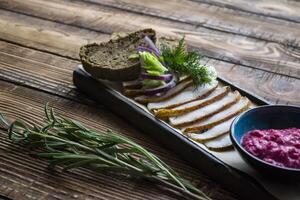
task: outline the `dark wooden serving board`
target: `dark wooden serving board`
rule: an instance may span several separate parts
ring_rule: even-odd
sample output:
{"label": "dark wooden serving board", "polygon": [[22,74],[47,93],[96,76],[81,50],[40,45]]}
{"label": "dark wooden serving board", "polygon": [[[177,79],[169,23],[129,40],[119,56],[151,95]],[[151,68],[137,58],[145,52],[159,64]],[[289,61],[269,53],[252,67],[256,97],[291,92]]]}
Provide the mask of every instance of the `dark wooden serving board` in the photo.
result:
{"label": "dark wooden serving board", "polygon": [[[165,124],[156,119],[153,115],[145,111],[127,99],[118,92],[108,87],[104,84],[94,79],[81,69],[76,69],[73,73],[73,81],[76,87],[82,92],[86,94],[96,101],[104,105],[118,115],[122,117],[133,125],[140,129],[142,133],[145,133],[150,135],[158,141],[176,153],[184,159],[221,184],[229,190],[233,192],[243,199],[249,200],[258,199],[270,200],[277,199],[266,190],[253,178],[247,174],[231,167],[220,160],[179,133]],[[265,105],[269,103],[250,93],[235,86],[229,82],[228,82],[220,78],[218,79],[225,84],[230,86],[234,89],[238,90],[242,95],[246,96],[254,103],[258,105]]]}

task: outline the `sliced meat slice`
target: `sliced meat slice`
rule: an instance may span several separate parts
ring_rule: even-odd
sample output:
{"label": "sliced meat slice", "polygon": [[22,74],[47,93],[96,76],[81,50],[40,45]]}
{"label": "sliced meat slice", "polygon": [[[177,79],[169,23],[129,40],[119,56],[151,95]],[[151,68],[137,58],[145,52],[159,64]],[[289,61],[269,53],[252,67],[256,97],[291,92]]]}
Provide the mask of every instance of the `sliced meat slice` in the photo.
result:
{"label": "sliced meat slice", "polygon": [[177,117],[170,117],[169,120],[171,125],[175,127],[181,127],[185,126],[190,125],[203,120],[223,110],[224,110],[237,102],[241,97],[238,91],[235,91],[235,92],[227,94],[226,96],[219,100],[215,102],[214,103],[201,108]]}
{"label": "sliced meat slice", "polygon": [[202,86],[194,87],[193,86],[185,89],[185,90],[173,97],[164,101],[159,102],[149,103],[147,107],[148,107],[149,110],[159,109],[166,108],[172,108],[189,102],[206,97],[207,96],[218,86],[218,81],[214,81],[214,82],[210,84],[206,84]]}
{"label": "sliced meat slice", "polygon": [[136,89],[129,89],[127,88],[123,90],[123,94],[128,97],[133,97],[143,94],[143,90],[139,89],[140,88]]}
{"label": "sliced meat slice", "polygon": [[156,111],[154,111],[155,116],[161,118],[168,117],[172,117],[182,115],[186,113],[190,112],[205,106],[211,104],[216,101],[222,98],[227,94],[229,93],[230,89],[231,88],[227,86],[227,87],[218,88],[216,89],[209,95],[203,99],[193,101],[171,109],[160,109]]}
{"label": "sliced meat slice", "polygon": [[211,141],[205,142],[204,145],[209,149],[213,151],[224,151],[232,149],[233,147],[229,134],[224,134],[226,135],[223,135]]}
{"label": "sliced meat slice", "polygon": [[250,102],[246,97],[242,97],[236,104],[234,104],[225,110],[214,115],[203,121],[198,122],[192,125],[184,127],[183,130],[186,133],[193,133],[211,128],[231,118],[244,111],[250,106]]}
{"label": "sliced meat slice", "polygon": [[137,80],[122,82],[122,85],[124,90],[129,89],[138,89],[142,87],[142,83],[141,81],[137,79]]}
{"label": "sliced meat slice", "polygon": [[192,133],[188,133],[188,136],[192,139],[198,142],[202,142],[201,143],[209,141],[214,139],[222,135],[229,133],[231,124],[235,118],[235,117],[232,118],[220,124],[215,126],[208,130],[204,132]]}
{"label": "sliced meat slice", "polygon": [[147,103],[154,102],[158,102],[163,101],[172,97],[179,93],[186,88],[190,86],[192,86],[193,82],[190,78],[186,78],[180,82],[174,87],[161,96],[148,96],[144,95],[135,97],[134,100],[135,100],[140,103],[146,104]]}

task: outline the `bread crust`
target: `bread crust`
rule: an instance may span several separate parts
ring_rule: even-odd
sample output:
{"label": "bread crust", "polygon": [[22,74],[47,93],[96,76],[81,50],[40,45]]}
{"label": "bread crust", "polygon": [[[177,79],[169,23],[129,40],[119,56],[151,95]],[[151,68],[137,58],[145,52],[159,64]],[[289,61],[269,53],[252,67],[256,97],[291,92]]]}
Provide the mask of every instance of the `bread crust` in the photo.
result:
{"label": "bread crust", "polygon": [[136,53],[137,46],[141,45],[145,45],[144,41],[144,37],[147,36],[155,42],[156,42],[156,32],[152,29],[143,29],[126,35],[123,37],[119,37],[100,44],[94,43],[85,45],[80,48],[79,55],[84,69],[89,73],[95,78],[105,79],[109,80],[118,81],[127,81],[137,79],[140,73],[141,69],[140,65],[139,60],[132,60],[128,59],[129,55]]}

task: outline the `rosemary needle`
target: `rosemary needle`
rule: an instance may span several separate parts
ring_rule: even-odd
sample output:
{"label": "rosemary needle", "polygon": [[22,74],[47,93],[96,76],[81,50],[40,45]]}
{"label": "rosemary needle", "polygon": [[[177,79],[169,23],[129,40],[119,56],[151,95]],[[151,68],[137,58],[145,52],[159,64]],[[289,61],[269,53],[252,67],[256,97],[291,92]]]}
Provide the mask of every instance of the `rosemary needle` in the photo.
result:
{"label": "rosemary needle", "polygon": [[46,118],[43,126],[39,126],[34,124],[30,124],[17,120],[10,124],[5,120],[4,116],[0,113],[0,124],[8,128],[8,133],[9,137],[13,142],[25,144],[33,149],[33,154],[38,157],[48,159],[50,166],[61,165],[65,171],[73,168],[84,167],[89,168],[97,172],[107,172],[119,175],[144,178],[151,181],[158,183],[190,199],[207,200],[211,200],[205,193],[195,187],[190,183],[182,178],[172,169],[155,155],[151,153],[141,146],[126,137],[108,130],[107,132],[98,132],[87,129],[84,125],[77,121],[59,116],[54,113],[53,108],[49,108],[47,103],[44,110]]}

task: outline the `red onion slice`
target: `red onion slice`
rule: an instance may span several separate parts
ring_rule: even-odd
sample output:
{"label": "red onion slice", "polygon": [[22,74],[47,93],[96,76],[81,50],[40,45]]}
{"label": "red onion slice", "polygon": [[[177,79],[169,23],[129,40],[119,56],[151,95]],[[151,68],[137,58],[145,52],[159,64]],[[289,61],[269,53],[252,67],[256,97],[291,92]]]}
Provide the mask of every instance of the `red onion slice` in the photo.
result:
{"label": "red onion slice", "polygon": [[157,80],[161,80],[166,82],[167,83],[171,81],[173,77],[173,75],[171,74],[165,74],[157,76],[146,74],[148,73],[143,73],[143,71],[140,75],[140,77],[142,80],[146,79]]}
{"label": "red onion slice", "polygon": [[158,56],[159,54],[158,58],[161,54],[159,50],[153,42],[147,35],[146,37],[145,35],[144,40],[148,46],[149,47],[155,51]]}
{"label": "red onion slice", "polygon": [[151,53],[152,53],[157,57],[158,57],[161,55],[159,54],[153,49],[149,47],[139,46],[137,47],[137,51],[141,52],[139,51],[145,51]]}
{"label": "red onion slice", "polygon": [[146,104],[147,103],[154,102],[158,102],[163,101],[172,97],[176,95],[182,91],[186,88],[193,85],[193,81],[189,78],[185,78],[180,81],[180,82],[176,84],[176,86],[166,92],[162,95],[158,97],[154,95],[152,96],[143,95],[135,97],[134,100],[135,100],[140,103]]}
{"label": "red onion slice", "polygon": [[175,78],[173,76],[173,79],[171,81],[164,85],[159,87],[149,89],[145,89],[143,93],[146,95],[151,96],[155,95],[159,93],[164,93],[176,86]]}

